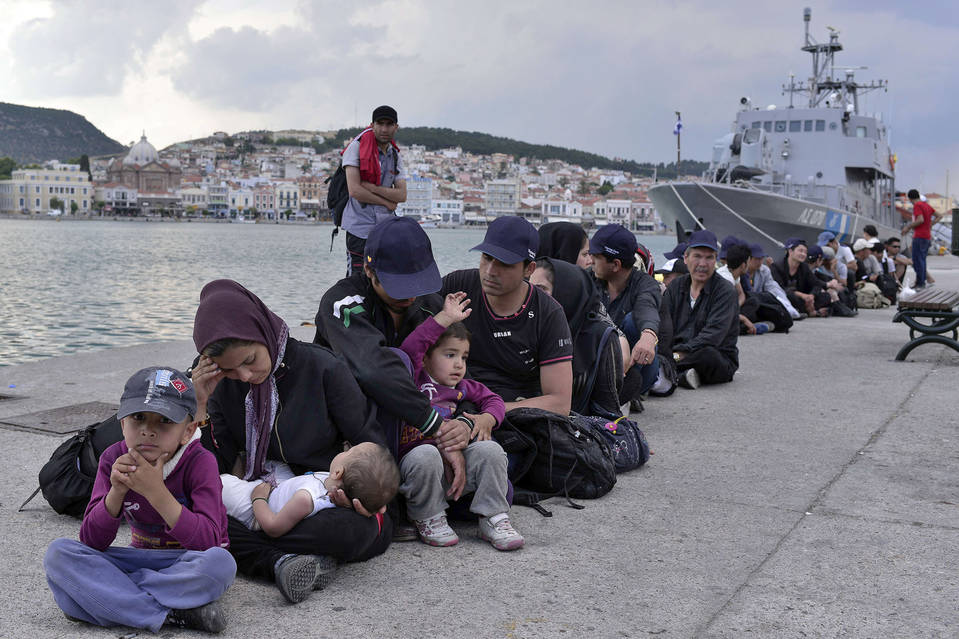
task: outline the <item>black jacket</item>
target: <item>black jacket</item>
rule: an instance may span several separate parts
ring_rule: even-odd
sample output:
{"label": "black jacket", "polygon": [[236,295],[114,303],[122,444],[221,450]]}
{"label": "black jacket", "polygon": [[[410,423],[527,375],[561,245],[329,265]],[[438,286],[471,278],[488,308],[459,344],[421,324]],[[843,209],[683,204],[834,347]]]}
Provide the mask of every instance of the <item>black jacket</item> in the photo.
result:
{"label": "black jacket", "polygon": [[400,357],[390,347],[399,348],[403,340],[425,319],[442,309],[442,298],[435,294],[418,297],[406,313],[399,330],[395,329],[391,315],[376,293],[369,279],[361,272],[338,282],[323,296],[315,319],[316,331],[314,342],[331,348],[348,366],[363,392],[381,408],[405,423],[417,428],[426,435],[433,434],[442,423],[442,417],[431,407],[428,396],[419,391]]}
{"label": "black jacket", "polygon": [[701,292],[694,307],[690,308],[690,297],[691,276],[687,274],[673,280],[668,287],[662,302],[668,305],[673,324],[673,334],[672,347],[674,351],[691,352],[707,346],[715,347],[738,367],[739,306],[736,288],[715,272]]}
{"label": "black jacket", "polygon": [[[348,441],[354,444],[369,441],[386,445],[386,437],[375,420],[375,412],[346,367],[329,349],[289,338],[281,366],[275,374],[279,404],[266,458],[284,461],[298,474],[313,470],[328,470],[333,457],[343,450],[342,443]],[[245,420],[245,398],[249,390],[249,384],[236,380],[222,379],[207,403],[212,425],[202,433],[204,445],[216,455],[221,473],[230,472],[238,454],[246,449]]]}
{"label": "black jacket", "polygon": [[773,264],[770,268],[773,276],[787,294],[791,293],[800,292],[806,294],[814,294],[820,292],[823,287],[822,283],[815,275],[806,262],[800,264],[795,277],[794,285],[790,285],[790,279],[788,261],[788,257],[784,256],[780,261]]}
{"label": "black jacket", "polygon": [[616,325],[621,327],[627,314],[631,313],[638,333],[648,328],[659,335],[661,315],[660,311],[661,303],[661,295],[659,283],[652,277],[636,268],[632,268],[626,286],[617,298],[611,302],[606,281],[594,279],[600,291],[602,300],[611,318]]}

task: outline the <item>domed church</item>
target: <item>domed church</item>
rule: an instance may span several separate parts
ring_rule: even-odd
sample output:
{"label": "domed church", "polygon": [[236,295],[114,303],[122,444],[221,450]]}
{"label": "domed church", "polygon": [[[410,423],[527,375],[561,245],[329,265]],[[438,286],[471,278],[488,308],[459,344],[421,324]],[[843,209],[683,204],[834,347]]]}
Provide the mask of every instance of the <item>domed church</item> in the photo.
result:
{"label": "domed church", "polygon": [[127,155],[122,159],[116,158],[109,165],[107,171],[109,182],[122,184],[127,187],[135,189],[141,194],[170,194],[180,188],[182,172],[179,162],[175,159],[161,160],[156,149],[147,139],[144,133],[139,141],[131,147]]}

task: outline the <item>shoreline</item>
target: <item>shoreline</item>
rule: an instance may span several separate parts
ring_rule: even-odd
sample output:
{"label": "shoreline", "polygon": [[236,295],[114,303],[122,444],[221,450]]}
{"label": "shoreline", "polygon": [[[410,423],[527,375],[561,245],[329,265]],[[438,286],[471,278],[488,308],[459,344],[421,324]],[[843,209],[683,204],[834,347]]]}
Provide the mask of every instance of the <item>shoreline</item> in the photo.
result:
{"label": "shoreline", "polygon": [[[272,584],[240,576],[222,600],[230,621],[222,637],[298,633],[322,620],[321,636],[473,635],[477,637],[634,636],[727,637],[754,636],[946,636],[959,622],[954,597],[959,581],[959,510],[956,506],[959,396],[955,391],[959,354],[938,344],[918,347],[904,363],[892,359],[908,338],[908,327],[891,322],[895,309],[861,310],[857,318],[807,319],[788,333],[741,338],[741,368],[732,384],[677,391],[671,398],[647,400],[644,413],[635,414],[655,454],[643,469],[620,475],[612,493],[575,511],[561,499],[548,500],[551,519],[519,506],[511,516],[528,545],[516,553],[497,553],[475,537],[475,524],[453,522],[463,541],[446,550],[415,542],[395,544],[381,557],[340,567],[332,586],[296,606],[288,606]],[[36,473],[65,435],[40,432],[41,419],[22,416],[65,407],[46,421],[53,426],[78,405],[97,402],[109,412],[130,372],[154,363],[184,367],[192,358],[192,342],[179,340],[75,354],[0,368],[0,442],[9,457],[0,468],[0,548],[8,559],[8,578],[0,588],[0,620],[8,637],[87,635],[92,631],[66,621],[55,606],[44,579],[40,558],[52,538],[76,536],[79,521],[56,515],[39,496],[20,513],[16,509],[35,487]],[[959,260],[935,269],[939,288],[959,291]],[[291,327],[295,338],[311,340],[312,327]],[[125,527],[115,543],[127,543]]]}

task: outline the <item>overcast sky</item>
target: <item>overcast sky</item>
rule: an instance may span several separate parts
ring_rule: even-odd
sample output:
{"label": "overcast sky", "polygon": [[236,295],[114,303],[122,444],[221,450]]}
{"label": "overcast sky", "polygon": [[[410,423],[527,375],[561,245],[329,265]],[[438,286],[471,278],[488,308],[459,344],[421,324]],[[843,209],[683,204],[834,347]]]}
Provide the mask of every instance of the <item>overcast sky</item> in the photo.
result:
{"label": "overcast sky", "polygon": [[386,102],[398,108],[401,126],[441,126],[575,148],[642,161],[669,161],[675,158],[674,110],[683,113],[682,157],[708,161],[713,140],[728,131],[741,96],[750,96],[757,105],[789,103],[781,89],[791,71],[801,79],[810,75],[810,56],[803,51],[802,7],[812,6],[812,33],[820,42],[828,39],[827,25],[839,29],[844,51],[837,56],[840,66],[868,66],[857,79],[888,79],[889,93],[871,93],[863,102],[865,112],[880,111],[891,128],[893,148],[899,157],[897,187],[943,192],[949,168],[952,193],[959,193],[959,72],[959,3],[880,0],[831,0],[823,2],[694,1],[690,2],[499,0],[464,2],[432,0],[272,0],[265,2],[238,0],[68,1],[0,0],[0,101],[67,109],[80,113],[115,140],[129,144],[144,130],[157,147],[222,130],[301,128],[334,129],[368,122],[372,108]]}

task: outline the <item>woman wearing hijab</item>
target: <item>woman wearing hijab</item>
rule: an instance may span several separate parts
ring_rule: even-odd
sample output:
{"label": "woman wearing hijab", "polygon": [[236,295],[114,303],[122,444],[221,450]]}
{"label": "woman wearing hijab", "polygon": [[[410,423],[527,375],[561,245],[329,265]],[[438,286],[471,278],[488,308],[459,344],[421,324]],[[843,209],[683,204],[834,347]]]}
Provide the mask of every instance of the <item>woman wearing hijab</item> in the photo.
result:
{"label": "woman wearing hijab", "polygon": [[579,225],[569,222],[555,222],[542,225],[538,232],[540,240],[537,257],[547,257],[557,259],[586,269],[593,263],[589,253],[589,241],[586,231]]}
{"label": "woman wearing hijab", "polygon": [[[608,316],[590,276],[586,271],[562,260],[543,257],[536,260],[536,268],[530,278],[530,283],[552,296],[563,307],[569,326],[574,349],[572,410],[584,414],[620,414],[619,391],[623,381],[623,364],[617,329]],[[591,376],[595,381],[590,389],[589,381]]]}
{"label": "woman wearing hijab", "polygon": [[[366,399],[347,368],[327,348],[290,338],[288,326],[255,295],[232,280],[215,280],[202,289],[194,327],[194,341],[200,357],[192,373],[200,416],[207,415],[209,427],[203,429],[203,444],[216,455],[221,474],[237,469],[244,480],[261,479],[273,483],[272,460],[286,462],[296,474],[329,469],[332,459],[343,450],[344,441],[385,443],[385,437],[373,417]],[[246,575],[274,580],[284,595],[294,604],[330,582],[336,561],[360,561],[384,552],[389,543],[392,529],[382,512],[369,516],[355,499],[351,504],[341,490],[330,493],[338,508],[324,509],[299,523],[285,535],[275,538],[248,529],[242,522],[229,517],[230,550],[240,571]]]}

